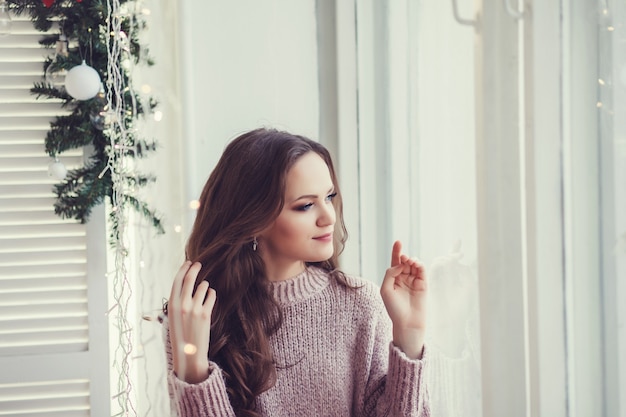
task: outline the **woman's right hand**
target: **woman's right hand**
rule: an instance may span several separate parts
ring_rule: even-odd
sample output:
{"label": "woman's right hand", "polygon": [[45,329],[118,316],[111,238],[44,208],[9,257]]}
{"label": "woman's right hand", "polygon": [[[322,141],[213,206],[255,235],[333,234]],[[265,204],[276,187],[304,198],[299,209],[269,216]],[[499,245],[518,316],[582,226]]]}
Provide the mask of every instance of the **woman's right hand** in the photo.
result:
{"label": "woman's right hand", "polygon": [[211,315],[216,299],[216,291],[209,287],[208,281],[201,281],[194,294],[195,283],[202,264],[186,261],[180,268],[174,280],[167,308],[169,325],[169,331],[173,360],[173,369],[178,378],[188,383],[198,383],[203,381],[209,376],[209,367],[208,356],[211,322]]}

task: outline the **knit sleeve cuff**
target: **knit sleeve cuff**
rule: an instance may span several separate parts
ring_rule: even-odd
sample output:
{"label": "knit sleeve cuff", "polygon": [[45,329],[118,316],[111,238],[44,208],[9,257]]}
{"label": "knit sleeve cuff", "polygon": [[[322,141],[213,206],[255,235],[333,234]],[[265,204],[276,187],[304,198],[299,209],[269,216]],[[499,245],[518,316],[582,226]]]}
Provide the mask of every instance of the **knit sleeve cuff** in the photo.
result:
{"label": "knit sleeve cuff", "polygon": [[389,367],[387,379],[388,388],[392,394],[392,403],[397,409],[398,415],[412,415],[417,410],[423,411],[418,415],[428,415],[423,409],[426,401],[427,391],[425,383],[425,366],[428,355],[428,349],[424,346],[421,359],[409,359],[404,352],[392,343],[390,343],[389,363]]}
{"label": "knit sleeve cuff", "polygon": [[173,388],[176,405],[179,417],[206,417],[210,416],[229,417],[234,417],[235,415],[229,400],[224,379],[220,368],[215,364],[211,362],[210,365],[208,378],[202,382],[195,384],[188,383],[180,379],[170,369],[168,377]]}

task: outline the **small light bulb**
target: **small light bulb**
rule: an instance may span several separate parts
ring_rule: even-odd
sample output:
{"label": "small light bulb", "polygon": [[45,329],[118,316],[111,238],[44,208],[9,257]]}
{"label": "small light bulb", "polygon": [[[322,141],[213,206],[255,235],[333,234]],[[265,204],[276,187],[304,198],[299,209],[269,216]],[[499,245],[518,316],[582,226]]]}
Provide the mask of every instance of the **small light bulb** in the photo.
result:
{"label": "small light bulb", "polygon": [[174,228],[174,230],[176,233],[180,233],[182,231],[182,227],[180,225],[176,225]]}
{"label": "small light bulb", "polygon": [[160,111],[158,110],[154,112],[154,120],[158,122],[162,120],[163,116],[163,113]]}
{"label": "small light bulb", "polygon": [[197,210],[200,206],[200,202],[197,200],[193,200],[189,202],[189,205],[190,209],[195,210]]}

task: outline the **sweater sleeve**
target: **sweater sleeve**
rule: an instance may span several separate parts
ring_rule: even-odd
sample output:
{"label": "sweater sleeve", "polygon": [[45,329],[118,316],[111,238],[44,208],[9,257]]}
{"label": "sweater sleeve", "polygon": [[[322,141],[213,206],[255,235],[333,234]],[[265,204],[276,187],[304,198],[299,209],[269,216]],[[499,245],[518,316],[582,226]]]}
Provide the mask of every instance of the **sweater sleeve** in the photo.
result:
{"label": "sweater sleeve", "polygon": [[164,329],[164,342],[166,349],[166,358],[168,370],[168,389],[173,408],[179,417],[235,417],[235,414],[230,403],[226,389],[226,386],[221,369],[214,362],[210,362],[209,377],[204,381],[197,384],[190,384],[179,379],[175,374],[173,370],[173,364],[172,349],[169,336],[169,330],[166,318],[163,323]]}
{"label": "sweater sleeve", "polygon": [[374,342],[370,372],[365,394],[365,415],[375,417],[391,416],[396,417],[431,417],[427,387],[425,380],[425,368],[428,358],[428,348],[424,347],[422,359],[411,360],[396,346],[391,341],[391,323],[384,308],[375,327]]}

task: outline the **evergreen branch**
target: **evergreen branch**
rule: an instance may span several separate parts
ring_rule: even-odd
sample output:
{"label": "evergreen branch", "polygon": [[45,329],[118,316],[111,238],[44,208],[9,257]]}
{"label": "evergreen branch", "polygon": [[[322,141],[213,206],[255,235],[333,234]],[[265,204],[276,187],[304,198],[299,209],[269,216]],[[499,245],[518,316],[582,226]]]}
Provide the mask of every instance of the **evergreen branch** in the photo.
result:
{"label": "evergreen branch", "polygon": [[93,207],[102,203],[109,194],[109,190],[112,189],[112,183],[110,175],[99,176],[106,164],[99,165],[93,165],[70,171],[63,183],[54,186],[54,191],[57,196],[57,200],[54,205],[55,213],[64,218],[73,218],[78,220],[82,223],[87,223]]}
{"label": "evergreen branch", "polygon": [[130,204],[137,212],[141,214],[146,218],[152,221],[152,225],[157,229],[158,234],[164,234],[165,230],[162,224],[162,220],[156,213],[156,211],[150,209],[146,203],[139,200],[133,196],[126,194],[122,195],[124,202]]}
{"label": "evergreen branch", "polygon": [[144,140],[139,140],[136,144],[136,150],[137,148],[136,156],[140,158],[144,157],[146,153],[156,151],[157,145],[155,141],[149,142],[148,142]]}
{"label": "evergreen branch", "polygon": [[63,106],[72,100],[72,97],[63,90],[59,89],[48,83],[44,82],[34,83],[34,85],[30,90],[32,94],[36,94],[38,99],[44,96],[51,99],[60,99],[64,101]]}
{"label": "evergreen branch", "polygon": [[53,34],[55,35],[46,35],[42,37],[39,41],[39,44],[45,47],[50,47],[55,46],[57,41],[59,40],[59,35],[57,34]]}
{"label": "evergreen branch", "polygon": [[[63,88],[58,88],[45,81],[35,83],[30,91],[40,99],[62,100],[62,106],[70,110],[70,114],[56,117],[51,123],[45,139],[45,150],[49,155],[54,156],[70,149],[80,148],[88,145],[93,147],[94,152],[85,165],[69,172],[64,181],[53,186],[57,198],[54,205],[55,213],[64,218],[74,218],[83,223],[87,222],[94,206],[103,203],[107,197],[112,201],[114,193],[111,172],[104,169],[110,163],[107,150],[110,145],[110,139],[102,123],[102,113],[111,108],[133,109],[135,114],[125,114],[121,122],[129,132],[138,116],[153,110],[157,104],[153,98],[149,98],[146,106],[135,91],[125,90],[121,97],[113,96],[108,98],[113,102],[107,103],[106,84],[104,98],[98,95],[94,99],[83,101],[74,100]],[[46,8],[41,0],[9,0],[13,14],[28,14],[35,28],[42,32],[48,32],[53,24],[58,24],[60,30],[72,42],[67,55],[55,55],[54,59],[48,58],[44,64],[44,74],[73,68],[84,60],[97,71],[103,81],[107,79],[108,61],[108,46],[106,37],[110,32],[108,19],[107,3],[101,0],[69,1],[58,0]],[[140,42],[139,32],[147,26],[141,17],[122,20],[122,30],[129,35],[129,51],[134,62],[145,62],[152,64],[148,51]],[[140,158],[156,150],[156,143],[137,138],[131,133],[125,139],[124,157]],[[128,194],[123,194],[121,204],[127,204],[140,214],[148,218],[159,233],[165,233],[161,219],[147,204]],[[157,179],[152,176],[140,174],[132,175],[128,174],[121,179],[128,188],[142,187]],[[46,33],[39,41],[43,47],[53,47],[59,39],[59,34]],[[119,230],[114,213],[110,213],[112,229],[116,237]],[[122,83],[130,86],[130,75],[122,69]]]}
{"label": "evergreen branch", "polygon": [[50,123],[51,127],[46,136],[45,145],[46,152],[52,156],[57,155],[67,150],[79,148],[97,142],[103,142],[102,133],[94,127],[89,119],[85,120],[84,115],[75,112],[66,116],[58,116],[54,121]]}
{"label": "evergreen branch", "polygon": [[146,184],[152,183],[156,181],[156,177],[152,176],[141,175],[137,175],[135,176],[126,176],[125,179],[127,184],[132,187],[133,186],[138,186],[142,187],[148,185]]}

